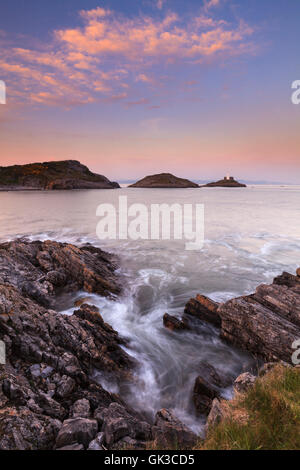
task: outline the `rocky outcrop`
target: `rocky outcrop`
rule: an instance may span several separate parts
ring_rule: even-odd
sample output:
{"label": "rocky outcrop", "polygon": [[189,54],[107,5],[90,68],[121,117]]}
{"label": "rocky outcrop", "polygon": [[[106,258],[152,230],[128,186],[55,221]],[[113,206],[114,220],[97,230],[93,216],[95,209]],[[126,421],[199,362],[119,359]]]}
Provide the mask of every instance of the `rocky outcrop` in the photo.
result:
{"label": "rocky outcrop", "polygon": [[155,425],[152,430],[154,440],[157,447],[161,449],[172,449],[177,450],[192,449],[196,444],[198,439],[196,435],[185,426],[168,410],[162,409],[156,414]]}
{"label": "rocky outcrop", "polygon": [[211,409],[214,398],[219,398],[219,392],[217,388],[200,376],[196,378],[193,393],[193,398],[194,404],[198,414],[208,415]]}
{"label": "rocky outcrop", "polygon": [[[69,317],[47,307],[54,304],[55,296],[62,288],[68,291],[87,290],[91,292],[101,292],[105,295],[112,295],[120,291],[119,280],[114,273],[116,267],[115,260],[110,255],[90,246],[79,248],[71,245],[52,242],[32,242],[20,240],[0,245],[0,340],[6,344],[6,364],[0,366],[0,449],[37,450],[87,448],[101,431],[103,424],[94,415],[101,409],[111,410],[110,405],[117,404],[128,417],[127,421],[135,422],[135,428],[148,429],[147,440],[151,435],[151,427],[125,404],[119,396],[108,392],[92,378],[94,370],[113,375],[116,382],[132,381],[132,370],[136,363],[121,347],[125,343],[111,326],[105,323],[97,308],[84,303]],[[140,431],[140,440],[147,434]],[[108,438],[108,446],[113,442]],[[129,428],[128,437],[132,435]]]}
{"label": "rocky outcrop", "polygon": [[88,244],[80,248],[72,245],[48,241],[44,242],[30,242],[26,239],[0,245],[0,339],[6,345],[6,365],[0,365],[0,450],[96,450],[143,449],[165,430],[164,443],[169,449],[173,444],[174,438],[189,448],[197,438],[174,417],[165,425],[151,422],[127,405],[119,395],[107,392],[93,377],[100,375],[112,377],[118,386],[133,382],[133,370],[137,362],[126,353],[122,346],[127,344],[109,324],[105,323],[97,307],[88,304],[89,297],[82,297],[73,314],[69,316],[61,314],[55,310],[55,297],[62,292],[75,292],[83,290],[108,296],[121,292],[119,279],[115,274],[116,258]]}
{"label": "rocky outcrop", "polygon": [[188,326],[188,322],[186,318],[184,318],[181,320],[177,318],[166,313],[163,317],[163,323],[166,328],[172,331],[176,331],[185,330],[189,328]]}
{"label": "rocky outcrop", "polygon": [[253,375],[248,372],[246,372],[237,377],[234,383],[234,388],[235,392],[242,393],[246,392],[247,390],[255,384],[257,378]]}
{"label": "rocky outcrop", "polygon": [[194,316],[200,320],[208,322],[218,327],[222,326],[221,325],[221,319],[218,313],[219,304],[213,301],[207,297],[199,294],[195,299],[190,299],[190,301],[186,304],[184,312],[185,314]]}
{"label": "rocky outcrop", "polygon": [[216,182],[209,183],[201,187],[216,187],[235,188],[242,188],[248,187],[244,184],[240,183],[237,181],[232,177],[224,177],[223,179]]}
{"label": "rocky outcrop", "polygon": [[224,412],[223,413],[222,402],[217,398],[215,398],[212,403],[211,409],[207,418],[205,429],[206,433],[208,433],[209,429],[219,424],[222,420]]}
{"label": "rocky outcrop", "polygon": [[199,188],[199,185],[186,179],[179,178],[169,173],[160,174],[148,176],[137,182],[128,187],[135,188]]}
{"label": "rocky outcrop", "polygon": [[[53,307],[55,303],[55,297],[62,292],[75,292],[81,290],[106,296],[120,293],[120,283],[115,273],[117,265],[115,257],[97,248],[87,245],[80,248],[70,244],[51,241],[40,242],[40,241],[31,242],[21,239],[16,241],[0,244],[0,283],[16,287],[25,298],[29,298],[46,307]],[[9,313],[13,305],[7,298],[0,305],[0,313]]]}
{"label": "rocky outcrop", "polygon": [[120,187],[118,183],[109,181],[105,176],[94,174],[88,168],[77,161],[69,160],[64,161],[56,161],[41,163],[36,163],[24,165],[17,165],[6,167],[0,167],[0,190],[61,190],[84,189],[112,189]]}
{"label": "rocky outcrop", "polygon": [[[248,351],[267,361],[283,361],[290,364],[293,352],[292,345],[300,336],[300,276],[285,273],[275,278],[272,285],[260,285],[254,294],[233,299],[216,307],[215,302],[210,303],[204,296],[199,296],[188,303],[185,310],[186,314],[194,315],[201,319],[220,327],[220,336],[228,342]],[[203,304],[213,306],[208,309],[203,308]]]}

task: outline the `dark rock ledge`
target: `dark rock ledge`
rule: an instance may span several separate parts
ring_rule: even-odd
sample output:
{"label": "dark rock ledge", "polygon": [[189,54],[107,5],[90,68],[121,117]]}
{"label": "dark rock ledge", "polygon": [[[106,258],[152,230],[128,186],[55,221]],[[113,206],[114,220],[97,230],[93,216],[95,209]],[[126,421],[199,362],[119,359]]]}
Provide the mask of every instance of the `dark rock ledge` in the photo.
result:
{"label": "dark rock ledge", "polygon": [[[186,304],[182,321],[170,316],[164,316],[164,325],[173,331],[182,329],[182,326],[187,324],[190,316],[211,324],[219,329],[221,338],[233,345],[250,352],[257,359],[257,363],[265,363],[262,370],[267,370],[280,361],[287,366],[292,364],[293,343],[300,338],[300,267],[295,275],[284,273],[273,280],[273,284],[259,286],[254,294],[233,299],[223,304],[219,304],[200,294]],[[258,372],[253,370],[244,373],[235,380],[231,377],[221,377],[212,365],[203,362],[199,366],[199,375],[196,379],[192,395],[197,414],[208,416],[208,425],[219,418],[219,409],[221,390],[229,386],[234,386],[234,390],[240,392],[244,391],[255,382],[257,377],[251,374]]]}
{"label": "dark rock ledge", "polygon": [[185,310],[185,315],[192,315],[203,321],[209,322],[220,328],[220,334],[221,338],[234,345],[250,352],[254,355],[266,361],[283,361],[287,363],[291,363],[294,350],[292,348],[294,341],[300,338],[300,268],[295,276],[286,272],[274,279],[273,284],[259,286],[254,294],[233,299],[223,304],[217,304],[206,297],[199,295],[187,303]]}

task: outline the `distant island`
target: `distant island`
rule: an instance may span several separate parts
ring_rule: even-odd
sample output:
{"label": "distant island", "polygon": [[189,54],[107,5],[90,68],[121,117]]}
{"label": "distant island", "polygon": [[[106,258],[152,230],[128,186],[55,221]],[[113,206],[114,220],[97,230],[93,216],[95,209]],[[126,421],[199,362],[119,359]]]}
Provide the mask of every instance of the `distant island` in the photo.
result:
{"label": "distant island", "polygon": [[65,161],[56,161],[40,163],[36,163],[23,165],[17,165],[6,167],[0,167],[0,191],[35,190],[62,190],[85,189],[111,189],[120,188],[119,184],[111,181],[104,176],[93,173],[85,166],[79,162],[74,160],[67,160]]}
{"label": "distant island", "polygon": [[227,176],[223,178],[223,179],[216,182],[209,183],[200,187],[225,187],[230,188],[247,187],[246,184],[239,183],[239,182],[234,179],[235,178],[231,176]]}
{"label": "distant island", "polygon": [[179,178],[169,173],[163,173],[159,174],[148,176],[133,184],[128,187],[132,188],[199,188],[199,185],[186,179]]}

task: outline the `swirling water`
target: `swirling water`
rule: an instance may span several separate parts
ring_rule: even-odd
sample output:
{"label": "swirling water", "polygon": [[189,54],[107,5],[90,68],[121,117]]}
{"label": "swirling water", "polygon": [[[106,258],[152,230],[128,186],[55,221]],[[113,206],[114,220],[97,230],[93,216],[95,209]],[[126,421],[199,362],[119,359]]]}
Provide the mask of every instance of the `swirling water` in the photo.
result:
{"label": "swirling water", "polygon": [[[137,379],[129,391],[122,391],[112,378],[98,374],[98,378],[105,388],[115,392],[120,391],[133,406],[150,415],[163,407],[171,409],[181,419],[196,432],[201,433],[204,421],[196,417],[191,398],[193,383],[199,372],[199,364],[206,360],[220,372],[233,377],[253,365],[252,358],[247,354],[229,346],[219,339],[217,330],[210,325],[196,321],[193,330],[178,333],[170,332],[163,327],[162,320],[164,312],[181,317],[185,303],[199,292],[219,301],[252,292],[258,284],[272,281],[273,277],[285,270],[292,272],[299,266],[300,230],[300,186],[251,186],[245,189],[231,189],[219,188],[170,190],[166,189],[135,189],[107,190],[0,193],[0,238],[4,240],[24,236],[34,239],[52,239],[80,244],[88,242],[119,255],[120,263],[120,272],[124,280],[124,292],[118,299],[110,300],[95,295],[91,296],[94,304],[100,307],[103,318],[128,340],[127,352],[138,360]],[[184,241],[165,241],[99,240],[96,235],[96,207],[102,203],[113,203],[117,208],[119,195],[128,195],[128,203],[193,203],[203,203],[205,207],[205,244],[201,251],[186,251]],[[69,314],[73,312],[74,299],[67,299],[61,307],[62,313]],[[231,391],[230,387],[222,392],[229,398]]]}

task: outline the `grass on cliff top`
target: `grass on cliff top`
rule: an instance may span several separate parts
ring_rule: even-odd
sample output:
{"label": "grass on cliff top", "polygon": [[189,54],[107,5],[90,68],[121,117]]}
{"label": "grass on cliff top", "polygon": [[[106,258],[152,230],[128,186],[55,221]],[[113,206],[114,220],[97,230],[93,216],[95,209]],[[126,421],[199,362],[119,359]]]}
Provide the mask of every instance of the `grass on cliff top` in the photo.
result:
{"label": "grass on cliff top", "polygon": [[245,394],[240,394],[233,401],[225,403],[225,417],[223,421],[209,432],[206,441],[198,445],[197,450],[300,450],[300,368],[288,368],[278,365],[273,370],[263,377],[258,379],[253,387]]}

